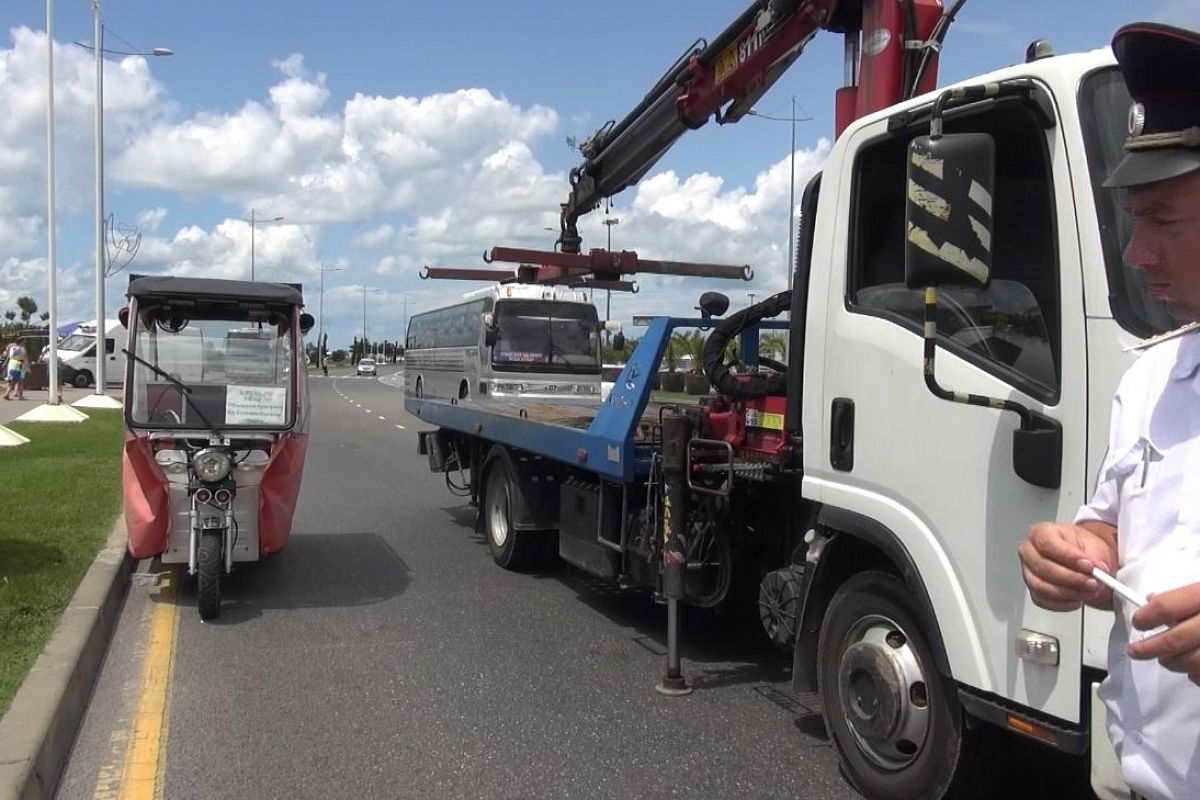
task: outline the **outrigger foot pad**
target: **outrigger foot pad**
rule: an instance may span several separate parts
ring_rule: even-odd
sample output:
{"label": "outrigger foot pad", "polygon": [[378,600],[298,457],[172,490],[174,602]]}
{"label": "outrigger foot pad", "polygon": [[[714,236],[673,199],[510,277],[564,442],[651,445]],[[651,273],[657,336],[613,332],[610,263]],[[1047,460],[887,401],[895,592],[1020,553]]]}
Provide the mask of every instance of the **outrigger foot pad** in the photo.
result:
{"label": "outrigger foot pad", "polygon": [[693,690],[688,684],[686,680],[683,676],[674,677],[664,676],[661,683],[655,685],[655,690],[659,693],[665,696],[672,697],[685,696],[691,694]]}

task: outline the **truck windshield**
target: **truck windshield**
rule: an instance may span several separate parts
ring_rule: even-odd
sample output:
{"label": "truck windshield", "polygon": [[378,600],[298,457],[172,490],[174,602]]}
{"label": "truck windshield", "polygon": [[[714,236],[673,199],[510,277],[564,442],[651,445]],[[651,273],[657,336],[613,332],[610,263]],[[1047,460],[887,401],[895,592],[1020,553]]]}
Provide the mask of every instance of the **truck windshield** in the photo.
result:
{"label": "truck windshield", "polygon": [[1112,67],[1092,73],[1081,84],[1080,105],[1089,169],[1099,224],[1113,316],[1120,325],[1135,335],[1146,337],[1174,329],[1185,322],[1172,314],[1165,304],[1148,294],[1143,273],[1124,264],[1123,253],[1131,232],[1131,221],[1122,206],[1123,192],[1103,187],[1103,182],[1123,157],[1131,99],[1122,77],[1116,68]]}
{"label": "truck windshield", "polygon": [[[134,354],[161,370],[159,374],[141,362],[131,362],[127,393],[129,422],[138,426],[161,428],[202,428],[206,420],[217,428],[242,427],[283,429],[293,423],[293,346],[288,326],[224,319],[190,319],[181,327],[176,324],[158,324],[151,313],[137,315],[132,337]],[[180,386],[171,377],[191,390],[185,400]]]}
{"label": "truck windshield", "polygon": [[493,351],[493,366],[500,369],[540,372],[568,372],[582,374],[598,374],[600,369],[599,322],[595,307],[588,303],[541,300],[512,299],[496,301],[494,312],[498,333]]}

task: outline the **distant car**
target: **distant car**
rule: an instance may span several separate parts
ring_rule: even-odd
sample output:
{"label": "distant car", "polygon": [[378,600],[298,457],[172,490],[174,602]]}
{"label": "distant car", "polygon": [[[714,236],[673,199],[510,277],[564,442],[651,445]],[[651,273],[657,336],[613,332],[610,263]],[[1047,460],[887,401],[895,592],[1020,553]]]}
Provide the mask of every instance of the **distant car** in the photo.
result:
{"label": "distant car", "polygon": [[376,363],[374,359],[368,358],[364,358],[359,361],[357,367],[357,376],[367,375],[373,376],[377,375]]}

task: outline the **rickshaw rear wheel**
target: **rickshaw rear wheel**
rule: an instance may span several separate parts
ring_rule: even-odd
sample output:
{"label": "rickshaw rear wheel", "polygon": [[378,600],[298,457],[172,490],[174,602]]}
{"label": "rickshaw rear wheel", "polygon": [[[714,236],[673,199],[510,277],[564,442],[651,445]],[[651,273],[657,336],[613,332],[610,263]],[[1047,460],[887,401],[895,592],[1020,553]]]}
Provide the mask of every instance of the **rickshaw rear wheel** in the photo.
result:
{"label": "rickshaw rear wheel", "polygon": [[211,620],[218,616],[220,609],[220,585],[222,560],[221,556],[222,534],[218,531],[209,531],[202,533],[198,554],[197,587],[199,613],[202,620]]}

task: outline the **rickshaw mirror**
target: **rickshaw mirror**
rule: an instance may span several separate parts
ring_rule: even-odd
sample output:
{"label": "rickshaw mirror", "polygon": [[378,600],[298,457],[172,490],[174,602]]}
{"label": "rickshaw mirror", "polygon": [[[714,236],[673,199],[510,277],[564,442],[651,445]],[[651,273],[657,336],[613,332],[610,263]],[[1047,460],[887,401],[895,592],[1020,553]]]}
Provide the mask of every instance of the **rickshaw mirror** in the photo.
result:
{"label": "rickshaw mirror", "polygon": [[123,328],[128,329],[128,324],[130,312],[128,306],[123,306],[118,312],[118,319]]}
{"label": "rickshaw mirror", "polygon": [[300,316],[300,327],[302,334],[307,334],[313,327],[315,323],[315,318],[310,313],[302,313]]}
{"label": "rickshaw mirror", "polygon": [[170,333],[178,333],[188,326],[189,320],[180,313],[175,311],[163,310],[157,313],[155,321],[159,328]]}

